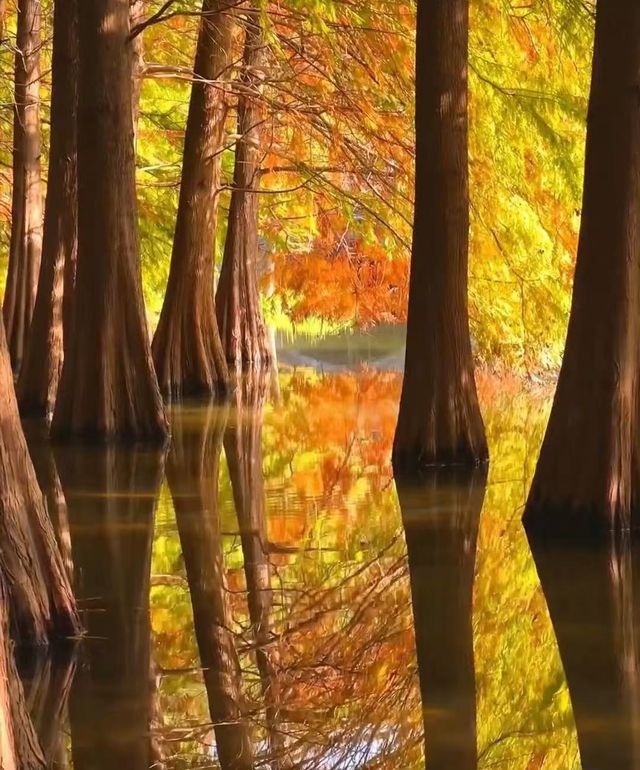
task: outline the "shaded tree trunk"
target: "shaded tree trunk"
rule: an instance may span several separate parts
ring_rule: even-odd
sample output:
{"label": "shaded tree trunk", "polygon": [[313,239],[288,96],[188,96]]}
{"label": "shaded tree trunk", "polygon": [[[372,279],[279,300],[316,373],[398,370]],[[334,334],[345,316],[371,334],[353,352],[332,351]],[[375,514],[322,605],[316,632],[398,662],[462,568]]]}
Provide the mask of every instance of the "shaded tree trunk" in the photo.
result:
{"label": "shaded tree trunk", "polygon": [[261,25],[259,9],[251,5],[245,12],[245,38],[238,108],[238,125],[233,186],[222,266],[216,297],[216,308],[223,346],[227,361],[236,371],[265,369],[270,366],[271,353],[261,307],[257,276],[260,178],[263,125],[265,120],[261,99],[266,65],[264,32]]}
{"label": "shaded tree trunk", "polygon": [[640,694],[640,647],[638,605],[640,554],[637,547],[632,548],[627,536],[600,547],[554,548],[533,540],[532,550],[555,632],[571,698],[579,745],[582,767],[604,770],[638,770],[640,766],[640,738],[638,734]]}
{"label": "shaded tree trunk", "polygon": [[6,588],[0,581],[0,766],[5,770],[43,770],[46,764],[25,700],[23,687],[18,674],[9,635],[10,602]]}
{"label": "shaded tree trunk", "polygon": [[153,344],[154,361],[163,395],[176,397],[213,394],[224,389],[228,374],[217,323],[214,300],[214,252],[222,149],[224,145],[224,127],[227,110],[225,84],[229,77],[235,2],[228,0],[204,0],[194,68],[195,78],[193,83],[185,139],[180,195],[168,286]]}
{"label": "shaded tree trunk", "polygon": [[14,636],[21,642],[43,645],[54,635],[73,635],[79,633],[79,623],[70,586],[29,454],[20,423],[4,329],[0,324],[0,573],[5,576],[9,593],[11,622]]}
{"label": "shaded tree trunk", "polygon": [[129,30],[129,0],[97,0],[79,4],[80,71],[78,123],[78,189],[79,217],[77,275],[74,299],[74,324],[64,362],[51,433],[59,439],[151,441],[164,442],[167,434],[167,425],[150,352],[142,292],[136,214],[135,167],[131,105],[131,57],[125,55]]}
{"label": "shaded tree trunk", "polygon": [[639,378],[640,374],[640,100],[640,6],[632,0],[597,4],[593,72],[587,124],[586,159],[582,217],[571,312],[566,347],[555,398],[525,514],[526,530],[548,534],[591,534],[639,526],[633,517],[640,504]]}
{"label": "shaded tree trunk", "polygon": [[51,139],[47,193],[45,212],[42,260],[32,323],[17,388],[19,406],[22,414],[30,417],[49,418],[53,412],[63,358],[63,338],[70,333],[71,307],[77,245],[77,132],[76,128],[78,77],[77,0],[56,0],[54,7],[54,26],[51,110]]}
{"label": "shaded tree trunk", "polygon": [[56,458],[68,504],[74,559],[76,589],[87,631],[70,697],[70,715],[74,769],[79,770],[126,768],[130,770],[147,770],[151,765],[150,721],[151,717],[149,590],[155,507],[163,470],[163,453],[110,447],[106,450],[57,447]]}
{"label": "shaded tree trunk", "polygon": [[262,452],[263,413],[270,380],[268,371],[264,377],[250,377],[238,384],[233,399],[234,415],[225,433],[224,444],[241,540],[251,629],[256,648],[256,660],[266,711],[267,730],[269,735],[271,764],[276,768],[286,764],[286,747],[284,737],[277,729],[280,697],[278,670],[278,650],[275,643],[272,625],[273,592],[271,584],[272,574],[268,544]]}
{"label": "shaded tree trunk", "polygon": [[468,154],[468,0],[418,0],[416,80],[416,181],[414,227],[411,266],[405,372],[393,453],[395,471],[410,474],[429,466],[456,464],[472,465],[488,460],[488,450],[477,398],[468,317],[468,255],[469,231]]}
{"label": "shaded tree trunk", "polygon": [[218,505],[218,482],[222,441],[227,415],[223,409],[211,407],[195,414],[177,410],[172,413],[173,443],[167,466],[167,477],[172,495],[192,603],[196,635],[220,761],[222,770],[248,770],[254,766],[253,750],[248,724],[243,718],[240,665],[231,628],[232,620],[227,596]]}
{"label": "shaded tree trunk", "polygon": [[7,279],[3,307],[3,315],[13,371],[18,373],[21,367],[35,303],[42,248],[42,210],[41,165],[40,93],[41,0],[18,0],[17,43],[15,58],[15,95],[13,133],[13,178],[11,235]]}
{"label": "shaded tree trunk", "polygon": [[476,691],[473,643],[472,604],[478,528],[486,485],[486,471],[480,469],[467,473],[456,470],[436,471],[428,476],[420,486],[410,486],[400,482],[397,487],[402,513],[408,551],[413,610],[425,735],[427,770],[475,770],[478,766],[476,728]]}

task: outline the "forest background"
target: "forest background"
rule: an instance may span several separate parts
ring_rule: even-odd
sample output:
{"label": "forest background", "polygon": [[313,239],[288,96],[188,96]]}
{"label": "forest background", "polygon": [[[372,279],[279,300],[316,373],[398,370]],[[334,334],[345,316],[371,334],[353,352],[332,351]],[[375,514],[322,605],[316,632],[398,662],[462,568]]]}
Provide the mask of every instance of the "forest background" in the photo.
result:
{"label": "forest background", "polygon": [[[339,330],[401,324],[406,320],[414,179],[414,4],[383,0],[285,0],[262,5],[268,43],[265,90],[265,147],[261,158],[260,235],[263,300],[267,321],[278,329],[317,335]],[[477,0],[471,4],[470,77],[470,156],[471,238],[469,301],[472,337],[477,362],[497,371],[536,374],[558,370],[564,345],[580,217],[585,122],[592,50],[593,7],[580,0],[539,0],[533,3]],[[144,293],[150,327],[157,323],[168,276],[181,173],[182,152],[199,15],[190,0],[145,0],[143,54],[140,124],[137,135],[137,185]],[[4,286],[10,232],[15,4],[6,0],[0,86],[0,289]],[[43,180],[48,152],[52,16],[43,2],[41,113],[43,134]],[[223,213],[228,210],[233,176],[237,87],[230,94],[220,205]],[[220,216],[216,244],[216,264],[220,265],[227,221]],[[238,40],[235,63],[240,69],[242,40]]]}

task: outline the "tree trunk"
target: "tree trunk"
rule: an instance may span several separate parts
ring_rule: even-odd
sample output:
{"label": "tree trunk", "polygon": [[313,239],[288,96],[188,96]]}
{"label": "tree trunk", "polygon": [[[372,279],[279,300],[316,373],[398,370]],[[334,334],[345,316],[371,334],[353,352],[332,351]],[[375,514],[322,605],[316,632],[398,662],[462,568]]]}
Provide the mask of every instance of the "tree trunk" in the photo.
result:
{"label": "tree trunk", "polygon": [[3,315],[13,370],[18,373],[21,367],[35,302],[42,247],[42,202],[40,158],[41,154],[40,107],[40,75],[41,13],[40,0],[18,0],[17,47],[15,58],[15,96],[13,134],[13,168],[12,223],[7,280],[3,305]]}
{"label": "tree trunk", "polygon": [[161,443],[166,440],[167,428],[162,401],[151,358],[142,292],[137,229],[133,135],[131,107],[131,57],[125,54],[129,29],[129,0],[95,0],[79,3],[80,72],[78,122],[78,188],[79,218],[77,276],[74,303],[74,324],[64,363],[52,425],[52,434],[59,439],[148,441]]}
{"label": "tree trunk", "polygon": [[74,769],[79,770],[112,770],[116,768],[147,770],[151,765],[150,721],[151,717],[149,591],[155,508],[163,470],[163,453],[154,451],[57,447],[56,458],[68,504],[78,600],[83,612],[88,637],[83,645],[81,661],[71,690],[70,717]]}
{"label": "tree trunk", "polygon": [[21,415],[49,419],[53,411],[63,359],[63,332],[70,333],[70,318],[77,245],[77,133],[76,128],[78,75],[77,0],[56,0],[54,7],[54,30],[52,74],[51,121],[51,142],[45,216],[42,260],[32,323],[17,389]]}
{"label": "tree trunk", "polygon": [[263,413],[269,386],[269,372],[265,376],[248,378],[237,386],[234,400],[235,414],[225,434],[224,445],[232,488],[242,547],[250,622],[256,649],[256,660],[266,711],[267,730],[270,744],[271,765],[276,769],[286,763],[286,747],[284,737],[277,729],[279,705],[278,649],[274,639],[271,620],[273,599],[266,516],[262,444]]}
{"label": "tree trunk", "polygon": [[476,696],[472,614],[477,535],[486,486],[486,471],[480,469],[467,473],[457,471],[436,471],[415,488],[399,482],[398,489],[408,551],[415,632],[425,734],[427,770],[475,770],[478,766],[476,730]]}
{"label": "tree trunk", "polygon": [[213,266],[222,150],[224,146],[224,127],[227,109],[224,85],[229,77],[235,4],[227,0],[204,0],[194,68],[195,74],[186,129],[181,187],[168,286],[153,344],[154,361],[163,394],[168,397],[208,395],[224,390],[228,375],[215,313]]}
{"label": "tree trunk", "polygon": [[411,474],[429,466],[446,465],[473,465],[488,460],[488,450],[477,397],[469,329],[467,285],[468,280],[469,205],[468,182],[468,0],[418,0],[418,11],[416,77],[416,187],[405,371],[393,456],[396,472]]}
{"label": "tree trunk", "polygon": [[167,466],[167,478],[172,494],[193,609],[195,629],[221,768],[225,770],[250,770],[255,765],[248,724],[243,718],[241,698],[241,670],[234,638],[230,629],[232,625],[225,578],[218,506],[218,480],[222,440],[227,414],[220,409],[212,407],[204,412],[198,412],[197,416],[177,410],[172,415],[173,443]]}
{"label": "tree trunk", "polygon": [[217,316],[227,362],[237,371],[269,368],[271,355],[261,305],[257,278],[260,174],[263,126],[265,119],[261,101],[265,70],[265,41],[258,8],[251,6],[245,13],[245,39],[238,111],[238,137],[236,145],[234,180],[221,273],[216,296]]}
{"label": "tree trunk", "polygon": [[[131,99],[132,121],[134,133],[134,142],[137,135],[140,107],[140,101],[144,68],[144,53],[143,38],[142,34],[137,34],[130,42],[131,57],[132,65],[132,92]],[[130,0],[130,29],[133,31],[137,25],[143,20],[147,0]]]}
{"label": "tree trunk", "polygon": [[640,740],[638,734],[638,705],[640,701],[640,649],[638,605],[640,554],[637,547],[632,547],[626,534],[601,547],[559,548],[532,541],[532,550],[553,625],[568,685],[576,727],[582,767],[604,770],[638,770],[640,766]]}
{"label": "tree trunk", "polygon": [[527,531],[545,534],[593,534],[639,526],[633,517],[640,505],[639,377],[640,373],[640,100],[640,6],[633,0],[597,4],[593,73],[588,116],[583,207],[571,313],[565,352],[552,411],[525,513]]}
{"label": "tree trunk", "polygon": [[21,642],[45,645],[49,638],[56,635],[73,635],[79,633],[79,623],[71,590],[42,494],[39,488],[34,468],[29,456],[26,441],[20,424],[4,330],[0,324],[0,571],[6,578],[10,602],[10,614],[14,636]]}

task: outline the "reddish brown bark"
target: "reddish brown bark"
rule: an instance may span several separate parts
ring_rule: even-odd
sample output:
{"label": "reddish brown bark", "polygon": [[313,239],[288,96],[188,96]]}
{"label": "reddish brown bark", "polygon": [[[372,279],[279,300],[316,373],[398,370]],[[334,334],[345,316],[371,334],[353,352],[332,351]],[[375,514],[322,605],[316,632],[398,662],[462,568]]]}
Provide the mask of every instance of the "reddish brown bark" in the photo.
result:
{"label": "reddish brown bark", "polygon": [[233,189],[221,272],[216,297],[216,310],[226,360],[236,371],[265,369],[270,366],[271,353],[261,308],[257,271],[259,252],[258,236],[261,152],[264,120],[262,93],[266,65],[264,32],[260,22],[260,11],[251,5],[244,13],[245,39],[238,108],[238,124]]}
{"label": "reddish brown bark", "polygon": [[78,187],[79,219],[77,272],[74,299],[74,323],[64,363],[52,425],[52,434],[59,439],[147,441],[164,442],[168,433],[162,402],[151,358],[142,292],[137,229],[134,150],[131,105],[131,57],[125,55],[129,30],[129,0],[97,0],[79,4],[80,71],[78,125]]}
{"label": "reddish brown bark", "polygon": [[469,223],[468,164],[468,0],[418,0],[416,80],[416,179],[413,245],[412,251],[405,373],[393,454],[396,472],[411,473],[429,466],[456,464],[471,465],[488,460],[488,450],[477,398],[469,328],[467,303]]}
{"label": "reddish brown bark", "polygon": [[5,337],[4,328],[0,324],[0,544],[0,573],[5,576],[10,602],[10,615],[14,636],[21,642],[44,645],[54,635],[73,635],[79,633],[79,623],[71,590],[42,494],[39,488],[20,422]]}
{"label": "reddish brown bark", "polygon": [[205,410],[174,410],[172,417],[173,442],[167,465],[167,478],[171,490],[192,603],[196,635],[221,766],[222,770],[249,770],[255,765],[247,720],[243,719],[240,664],[231,628],[232,624],[225,577],[218,505],[218,484],[222,441],[227,415],[223,408],[211,407]]}
{"label": "reddish brown bark", "polygon": [[41,418],[50,418],[54,406],[63,358],[63,332],[69,333],[77,243],[77,134],[76,130],[78,73],[77,0],[56,0],[54,7],[54,28],[52,74],[51,119],[51,139],[48,181],[45,214],[42,259],[32,323],[17,388],[19,406],[23,415]]}
{"label": "reddish brown bark", "polygon": [[473,649],[473,590],[478,529],[486,485],[486,470],[481,468],[469,471],[460,469],[443,469],[430,473],[417,487],[398,482],[398,494],[401,507],[408,551],[413,612],[425,734],[427,770],[449,768],[476,770],[478,763],[476,729],[476,688]]}
{"label": "reddish brown bark", "polygon": [[583,208],[571,312],[566,347],[555,398],[525,514],[526,530],[546,535],[596,533],[639,526],[634,517],[640,506],[640,158],[640,6],[633,0],[622,0],[597,5],[593,74],[588,114]]}
{"label": "reddish brown bark", "polygon": [[40,106],[40,79],[41,13],[40,0],[18,0],[17,45],[15,60],[15,96],[13,134],[13,169],[12,222],[7,280],[3,305],[3,315],[12,365],[16,373],[20,371],[30,326],[36,295],[42,248],[42,201],[40,157],[41,153]]}
{"label": "reddish brown bark", "polygon": [[204,0],[194,68],[195,78],[192,89],[185,139],[181,187],[168,286],[153,344],[154,362],[163,395],[176,397],[211,394],[224,389],[228,376],[215,313],[213,267],[220,174],[221,153],[224,145],[224,126],[227,109],[225,87],[229,74],[232,34],[234,23],[233,0]]}
{"label": "reddish brown bark", "polygon": [[[130,46],[132,65],[132,97],[131,101],[132,111],[132,122],[134,129],[134,135],[137,135],[137,131],[140,107],[140,101],[144,68],[144,54],[143,37],[141,33],[133,37],[129,44]],[[141,23],[144,17],[146,0],[130,0],[130,29],[133,31],[139,23]]]}

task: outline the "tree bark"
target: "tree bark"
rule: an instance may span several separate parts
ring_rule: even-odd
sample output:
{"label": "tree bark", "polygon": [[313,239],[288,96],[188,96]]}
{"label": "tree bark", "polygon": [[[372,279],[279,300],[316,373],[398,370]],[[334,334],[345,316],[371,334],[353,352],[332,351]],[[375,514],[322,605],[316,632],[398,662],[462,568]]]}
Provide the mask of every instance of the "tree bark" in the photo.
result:
{"label": "tree bark", "polygon": [[265,118],[261,100],[266,65],[264,32],[261,25],[259,9],[251,4],[244,12],[245,39],[238,108],[238,124],[233,187],[222,266],[216,297],[216,308],[226,361],[237,371],[266,369],[270,366],[271,354],[262,312],[257,278],[260,176],[262,137]]}
{"label": "tree bark", "polygon": [[476,691],[473,643],[472,607],[477,537],[486,484],[486,471],[480,468],[469,473],[451,469],[434,471],[418,486],[397,483],[408,551],[415,632],[425,734],[427,770],[475,770],[478,766],[476,728]]}
{"label": "tree bark", "polygon": [[49,419],[53,411],[63,359],[63,336],[70,334],[71,306],[77,246],[77,128],[78,67],[77,6],[76,0],[56,0],[54,7],[54,25],[51,110],[51,137],[42,258],[33,318],[17,388],[19,406],[22,416]]}
{"label": "tree bark", "polygon": [[222,441],[227,415],[222,409],[211,407],[196,415],[175,409],[172,416],[173,443],[167,466],[167,477],[172,495],[192,603],[196,635],[220,761],[222,770],[250,770],[255,765],[248,724],[243,717],[240,664],[231,628],[232,624],[225,577],[218,505],[218,482]]}
{"label": "tree bark", "polygon": [[597,5],[593,72],[587,124],[585,177],[582,216],[572,303],[566,347],[555,398],[525,514],[526,530],[550,536],[558,534],[601,534],[610,530],[639,527],[635,517],[640,504],[639,378],[640,372],[640,100],[640,6],[632,0]]}
{"label": "tree bark", "polygon": [[488,460],[488,450],[477,397],[469,329],[467,288],[468,277],[469,213],[468,171],[468,0],[418,0],[416,79],[416,180],[414,227],[411,266],[405,372],[393,453],[395,472],[412,474],[426,467],[442,465],[473,465]]}
{"label": "tree bark", "polygon": [[228,375],[215,313],[213,265],[222,150],[224,146],[224,127],[227,110],[225,87],[229,74],[235,2],[228,0],[204,0],[194,68],[195,78],[192,89],[185,139],[181,188],[167,291],[153,343],[154,362],[163,394],[168,397],[208,395],[224,390]]}
{"label": "tree bark", "polygon": [[270,747],[271,764],[275,769],[286,765],[286,741],[277,726],[280,700],[278,668],[278,649],[275,643],[272,625],[273,590],[271,584],[272,570],[269,556],[262,448],[263,413],[270,382],[268,371],[265,376],[245,378],[236,388],[233,403],[235,414],[225,433],[224,444],[241,540],[251,629],[256,649],[256,660],[266,712],[266,723]]}
{"label": "tree bark", "polygon": [[82,655],[70,696],[70,719],[74,769],[79,770],[112,770],[116,768],[147,770],[151,765],[151,716],[149,591],[155,508],[163,470],[164,453],[137,449],[56,447],[56,458],[68,504],[78,600],[82,608],[88,637],[81,650]]}
{"label": "tree bark", "polygon": [[29,454],[20,423],[4,329],[0,324],[0,544],[0,572],[5,576],[9,593],[11,622],[14,636],[18,641],[31,644],[45,644],[54,635],[77,635],[80,627],[70,586]]}
{"label": "tree bark", "polygon": [[167,425],[150,352],[141,281],[136,211],[135,168],[131,106],[131,57],[125,54],[129,29],[129,0],[99,0],[79,3],[80,76],[78,122],[78,192],[79,214],[77,277],[74,299],[74,324],[64,363],[51,431],[57,439],[145,441],[163,443],[167,437]]}
{"label": "tree bark", "polygon": [[13,134],[13,169],[12,222],[7,280],[3,305],[3,315],[13,370],[18,373],[21,366],[31,323],[36,294],[42,247],[42,201],[41,178],[40,81],[41,13],[40,0],[18,0],[17,45],[15,60],[15,96]]}
{"label": "tree bark", "polygon": [[[144,70],[144,51],[143,38],[142,34],[138,34],[130,41],[130,45],[132,68],[132,93],[131,98],[132,122],[134,133],[134,143],[137,136],[137,131],[139,118],[141,93]],[[144,19],[145,8],[147,0],[130,0],[130,29],[132,30]]]}
{"label": "tree bark", "polygon": [[640,555],[637,547],[632,547],[626,534],[598,547],[558,547],[533,540],[531,544],[536,566],[553,625],[568,685],[576,727],[582,767],[605,770],[634,769],[640,768],[640,741],[638,737],[638,705],[640,701],[640,651],[638,601]]}

